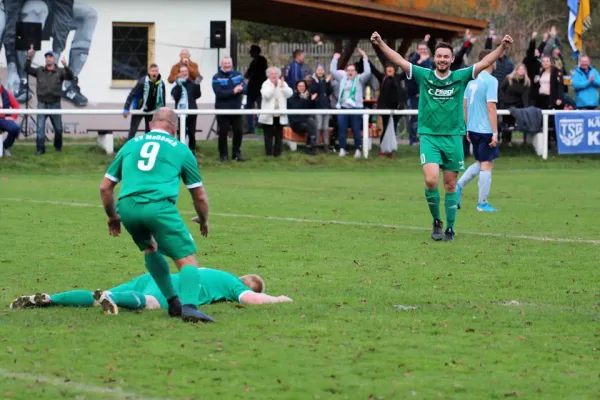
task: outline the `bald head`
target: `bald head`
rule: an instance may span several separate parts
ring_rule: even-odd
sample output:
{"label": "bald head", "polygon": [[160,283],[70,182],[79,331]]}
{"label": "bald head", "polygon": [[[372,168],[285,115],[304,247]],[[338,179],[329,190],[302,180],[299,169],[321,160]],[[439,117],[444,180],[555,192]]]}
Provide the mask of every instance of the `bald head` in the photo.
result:
{"label": "bald head", "polygon": [[156,111],[154,115],[150,125],[152,130],[163,130],[167,132],[172,135],[175,135],[177,128],[177,123],[178,119],[176,113],[171,109],[167,107],[163,107]]}

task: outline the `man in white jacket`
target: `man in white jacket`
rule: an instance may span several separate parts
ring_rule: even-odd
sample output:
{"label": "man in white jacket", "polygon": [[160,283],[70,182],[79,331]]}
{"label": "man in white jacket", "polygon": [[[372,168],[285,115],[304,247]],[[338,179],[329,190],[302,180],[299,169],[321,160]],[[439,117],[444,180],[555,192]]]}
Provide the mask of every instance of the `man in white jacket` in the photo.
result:
{"label": "man in white jacket", "polygon": [[283,126],[288,124],[288,118],[285,112],[287,109],[287,100],[293,95],[293,91],[288,85],[283,77],[280,69],[276,67],[271,67],[267,69],[267,80],[263,82],[261,89],[261,95],[262,99],[261,110],[281,110],[281,114],[260,114],[258,122],[263,125],[265,150],[267,156],[279,157],[282,152]]}

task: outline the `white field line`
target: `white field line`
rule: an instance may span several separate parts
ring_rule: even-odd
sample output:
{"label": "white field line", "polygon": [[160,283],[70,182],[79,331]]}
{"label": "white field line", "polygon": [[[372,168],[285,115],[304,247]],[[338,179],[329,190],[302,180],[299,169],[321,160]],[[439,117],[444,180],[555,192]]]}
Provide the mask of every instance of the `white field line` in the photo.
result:
{"label": "white field line", "polygon": [[[308,219],[288,217],[264,216],[247,214],[221,213],[211,212],[211,215],[223,217],[267,220],[315,224],[325,224],[353,226],[379,228],[403,230],[422,231],[429,231],[430,227],[423,227],[400,225],[371,223],[355,221],[331,220]],[[534,241],[558,243],[570,243],[583,244],[600,245],[600,240],[596,240],[579,238],[558,238],[530,235],[516,235],[488,232],[479,232],[459,231],[459,235],[469,235],[474,236]],[[9,201],[31,203],[48,204],[64,206],[83,207],[92,207],[97,208],[103,206],[86,203],[67,202],[46,200],[37,200],[14,198],[0,198],[0,201]],[[192,212],[182,212],[182,214],[196,214]]]}
{"label": "white field line", "polygon": [[166,400],[164,399],[141,397],[134,393],[125,391],[118,387],[108,388],[110,387],[103,387],[67,381],[64,379],[33,374],[13,372],[0,368],[0,376],[9,379],[49,385],[59,388],[82,393],[96,394],[115,399],[140,400]]}

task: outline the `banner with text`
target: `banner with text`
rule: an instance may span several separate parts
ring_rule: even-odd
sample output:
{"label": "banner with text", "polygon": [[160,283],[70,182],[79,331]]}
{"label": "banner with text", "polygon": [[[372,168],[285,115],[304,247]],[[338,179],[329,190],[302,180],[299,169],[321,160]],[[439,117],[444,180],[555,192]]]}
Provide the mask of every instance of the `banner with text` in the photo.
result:
{"label": "banner with text", "polygon": [[555,115],[555,125],[559,154],[596,154],[600,153],[600,111],[580,111],[576,112],[560,112]]}

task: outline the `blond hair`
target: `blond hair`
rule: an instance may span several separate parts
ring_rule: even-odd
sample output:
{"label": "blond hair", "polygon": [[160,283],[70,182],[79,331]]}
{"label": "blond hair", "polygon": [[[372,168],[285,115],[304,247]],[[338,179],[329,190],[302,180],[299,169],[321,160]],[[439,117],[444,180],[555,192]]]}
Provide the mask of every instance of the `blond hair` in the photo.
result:
{"label": "blond hair", "polygon": [[257,293],[264,293],[266,286],[264,281],[259,275],[253,274],[250,274],[239,277],[245,285],[253,291]]}
{"label": "blond hair", "polygon": [[518,78],[516,74],[518,69],[521,67],[523,67],[525,71],[524,78],[524,85],[525,87],[529,87],[531,85],[531,81],[527,73],[527,69],[525,65],[526,64],[520,63],[508,76],[508,81],[510,85],[512,85],[514,80]]}

